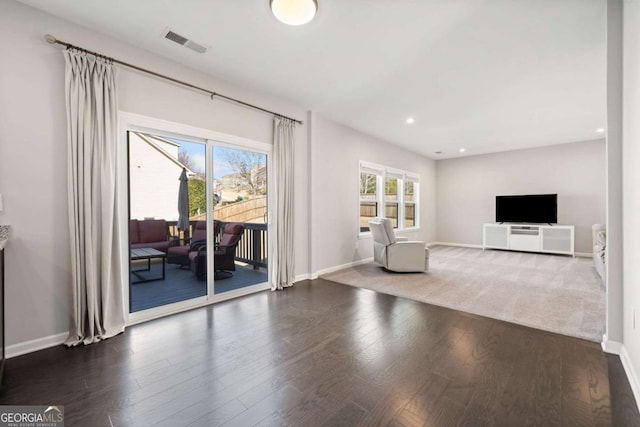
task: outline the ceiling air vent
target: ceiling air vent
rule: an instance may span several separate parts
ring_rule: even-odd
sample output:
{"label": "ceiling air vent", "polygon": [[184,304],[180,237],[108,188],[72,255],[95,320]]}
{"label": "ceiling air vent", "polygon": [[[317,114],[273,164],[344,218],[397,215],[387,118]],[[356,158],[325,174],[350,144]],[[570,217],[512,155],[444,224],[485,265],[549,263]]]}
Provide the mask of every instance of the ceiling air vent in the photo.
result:
{"label": "ceiling air vent", "polygon": [[193,41],[170,30],[167,30],[164,34],[164,38],[165,38],[188,48],[202,54],[206,52],[207,48]]}

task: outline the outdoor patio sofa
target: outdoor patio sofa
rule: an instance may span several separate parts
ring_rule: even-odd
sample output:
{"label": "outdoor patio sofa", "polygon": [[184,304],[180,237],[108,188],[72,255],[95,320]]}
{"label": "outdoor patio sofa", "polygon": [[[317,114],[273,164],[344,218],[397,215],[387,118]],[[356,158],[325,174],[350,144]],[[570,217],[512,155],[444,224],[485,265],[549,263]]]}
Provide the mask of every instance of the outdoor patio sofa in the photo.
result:
{"label": "outdoor patio sofa", "polygon": [[130,244],[132,249],[143,248],[151,248],[165,252],[167,252],[169,245],[169,240],[168,229],[166,221],[162,219],[154,220],[144,220],[130,219]]}

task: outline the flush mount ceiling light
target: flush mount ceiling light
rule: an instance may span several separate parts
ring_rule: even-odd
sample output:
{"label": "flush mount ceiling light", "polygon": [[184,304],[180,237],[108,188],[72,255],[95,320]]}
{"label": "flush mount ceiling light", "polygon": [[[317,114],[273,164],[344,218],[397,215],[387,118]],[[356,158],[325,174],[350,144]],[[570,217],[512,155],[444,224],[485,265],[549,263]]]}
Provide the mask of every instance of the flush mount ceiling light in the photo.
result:
{"label": "flush mount ceiling light", "polygon": [[605,131],[605,129],[603,128],[599,128],[595,131],[598,133],[604,133]]}
{"label": "flush mount ceiling light", "polygon": [[459,151],[461,153],[463,153],[467,150],[464,148],[460,148]]}
{"label": "flush mount ceiling light", "polygon": [[286,24],[295,26],[307,24],[309,22],[313,19],[317,11],[318,7],[316,0],[270,0],[270,7],[275,17],[280,21]]}
{"label": "flush mount ceiling light", "polygon": [[406,119],[406,123],[408,124],[412,124],[415,123],[415,119],[413,117],[409,117]]}

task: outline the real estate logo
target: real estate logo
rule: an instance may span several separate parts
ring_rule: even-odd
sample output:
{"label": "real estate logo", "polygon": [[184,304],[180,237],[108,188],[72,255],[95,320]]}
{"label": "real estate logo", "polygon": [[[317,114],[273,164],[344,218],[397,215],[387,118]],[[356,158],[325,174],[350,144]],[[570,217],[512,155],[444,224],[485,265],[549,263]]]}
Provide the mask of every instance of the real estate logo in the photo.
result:
{"label": "real estate logo", "polygon": [[24,406],[2,405],[0,408],[0,427],[64,427],[64,406]]}

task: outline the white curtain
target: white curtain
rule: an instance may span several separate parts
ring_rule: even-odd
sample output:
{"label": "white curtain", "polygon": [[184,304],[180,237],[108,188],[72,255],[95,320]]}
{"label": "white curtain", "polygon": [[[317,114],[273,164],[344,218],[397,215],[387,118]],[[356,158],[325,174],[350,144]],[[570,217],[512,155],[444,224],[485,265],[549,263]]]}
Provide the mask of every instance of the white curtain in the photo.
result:
{"label": "white curtain", "polygon": [[84,54],[65,49],[66,74],[65,78],[67,119],[68,203],[72,266],[73,306],[70,333],[66,345],[90,344],[115,335],[124,330],[125,314],[123,300],[116,217],[115,179],[117,123],[116,71],[112,64],[102,59],[95,59]]}
{"label": "white curtain", "polygon": [[269,257],[272,264],[272,290],[280,290],[293,285],[295,275],[294,270],[294,239],[293,232],[294,228],[293,213],[294,153],[294,135],[295,123],[289,119],[274,117],[274,135],[273,139],[274,149],[274,169],[276,210],[275,215],[277,223],[275,229],[275,233],[271,233],[273,253]]}

